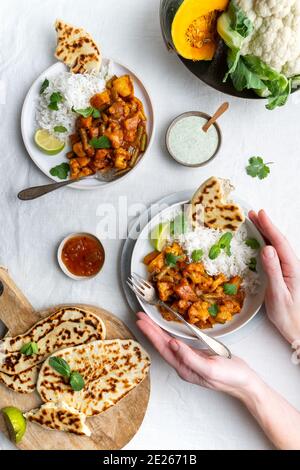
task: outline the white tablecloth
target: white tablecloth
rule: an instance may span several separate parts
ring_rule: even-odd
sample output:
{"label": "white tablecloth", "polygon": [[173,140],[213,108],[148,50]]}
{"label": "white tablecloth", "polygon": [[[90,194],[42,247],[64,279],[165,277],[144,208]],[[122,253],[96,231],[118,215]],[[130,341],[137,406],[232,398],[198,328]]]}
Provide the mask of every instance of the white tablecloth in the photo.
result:
{"label": "white tablecloth", "polygon": [[[212,175],[231,178],[240,196],[256,209],[263,207],[288,236],[298,252],[300,248],[299,231],[300,210],[299,199],[299,180],[300,168],[299,97],[293,97],[284,108],[269,113],[261,102],[228,98],[203,84],[183,67],[176,56],[165,51],[159,28],[159,0],[91,0],[84,2],[77,0],[2,0],[0,6],[0,102],[1,118],[0,133],[1,151],[0,160],[1,232],[0,263],[8,267],[12,276],[36,309],[60,303],[82,302],[100,305],[116,314],[132,328],[141,342],[147,347],[153,359],[151,398],[144,422],[139,432],[126,448],[133,449],[265,449],[272,447],[254,421],[236,400],[221,394],[204,390],[180,380],[172,369],[165,364],[135,328],[135,317],[124,301],[119,280],[118,266],[122,240],[104,240],[107,260],[102,274],[94,280],[79,283],[69,280],[60,270],[55,261],[57,245],[64,236],[73,231],[96,232],[100,219],[99,206],[106,202],[117,208],[119,195],[127,196],[128,204],[141,203],[146,205],[174,191],[195,188],[206,178]],[[25,94],[35,78],[54,62],[53,53],[55,42],[53,24],[56,18],[84,27],[100,42],[104,54],[131,66],[142,78],[152,94],[156,117],[156,139],[150,152],[136,173],[106,191],[87,192],[65,189],[29,203],[19,202],[16,197],[19,190],[32,185],[47,183],[48,179],[32,163],[23,146],[20,131],[20,113]],[[188,169],[174,163],[166,152],[164,144],[165,131],[172,118],[183,112],[196,109],[212,113],[226,97],[230,103],[230,111],[222,119],[223,145],[220,155],[213,163],[203,169]],[[275,388],[296,406],[300,407],[299,385],[300,381],[299,368],[291,364],[291,350],[264,317],[252,328],[246,329],[240,340],[231,345],[233,352],[242,357]],[[259,154],[267,161],[274,161],[270,177],[262,182],[246,175],[245,168],[248,158]],[[7,445],[2,437],[0,447]]]}

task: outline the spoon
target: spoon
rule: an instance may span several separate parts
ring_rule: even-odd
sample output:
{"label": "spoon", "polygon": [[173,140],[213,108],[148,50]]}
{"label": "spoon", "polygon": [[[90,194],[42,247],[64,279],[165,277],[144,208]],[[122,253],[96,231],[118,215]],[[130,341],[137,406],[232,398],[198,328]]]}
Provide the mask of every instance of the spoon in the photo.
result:
{"label": "spoon", "polygon": [[229,103],[228,102],[224,102],[217,110],[211,118],[207,121],[202,128],[203,132],[207,132],[210,127],[215,123],[217,119],[227,111],[229,107]]}

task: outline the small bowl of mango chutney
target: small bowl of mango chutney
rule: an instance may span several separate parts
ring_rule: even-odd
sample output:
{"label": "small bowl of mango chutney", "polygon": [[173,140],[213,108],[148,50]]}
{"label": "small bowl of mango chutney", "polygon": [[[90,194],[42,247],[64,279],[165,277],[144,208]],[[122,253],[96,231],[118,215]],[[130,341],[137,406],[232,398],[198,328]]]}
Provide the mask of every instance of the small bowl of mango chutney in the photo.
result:
{"label": "small bowl of mango chutney", "polygon": [[169,153],[176,162],[188,167],[200,167],[206,165],[216,157],[220,149],[222,141],[222,136],[220,128],[216,122],[210,126],[207,132],[203,131],[203,127],[211,117],[206,113],[195,111],[180,114],[175,120],[173,120],[166,133],[166,145]]}

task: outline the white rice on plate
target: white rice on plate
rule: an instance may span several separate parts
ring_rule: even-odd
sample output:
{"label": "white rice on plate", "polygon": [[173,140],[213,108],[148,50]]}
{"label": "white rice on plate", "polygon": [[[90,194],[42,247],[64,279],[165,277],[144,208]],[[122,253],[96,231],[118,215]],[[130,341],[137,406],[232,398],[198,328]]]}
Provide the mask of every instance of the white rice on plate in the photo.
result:
{"label": "white rice on plate", "polygon": [[[106,67],[102,67],[99,75],[87,74],[74,74],[67,72],[62,72],[53,78],[49,78],[49,85],[42,95],[38,99],[36,115],[36,119],[38,127],[47,130],[61,140],[67,140],[69,135],[74,132],[75,121],[77,116],[72,110],[72,106],[75,109],[84,109],[90,106],[90,98],[94,95],[103,91],[107,81],[112,75],[112,64],[108,63]],[[54,111],[48,108],[51,95],[55,92],[60,92],[64,99],[58,106],[58,111]],[[63,126],[67,129],[67,133],[55,133],[53,129],[57,126]]]}
{"label": "white rice on plate", "polygon": [[224,233],[220,231],[203,227],[197,227],[196,229],[188,231],[184,234],[176,236],[176,239],[190,258],[194,250],[202,249],[204,253],[201,261],[209,275],[216,275],[222,273],[227,277],[240,276],[243,278],[243,286],[247,294],[253,295],[257,292],[260,284],[258,273],[250,270],[248,266],[250,262],[251,258],[257,258],[258,250],[255,250],[246,245],[245,241],[249,237],[245,223],[238,231],[234,233],[231,243],[231,256],[228,256],[223,249],[220,255],[212,261],[209,257],[209,252],[211,247],[216,244]]}

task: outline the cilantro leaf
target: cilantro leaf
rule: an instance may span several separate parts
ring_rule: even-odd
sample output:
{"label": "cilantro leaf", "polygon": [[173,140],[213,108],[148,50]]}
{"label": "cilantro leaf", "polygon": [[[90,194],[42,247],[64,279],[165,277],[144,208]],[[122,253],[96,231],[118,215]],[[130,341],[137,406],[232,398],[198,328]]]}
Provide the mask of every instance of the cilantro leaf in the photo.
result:
{"label": "cilantro leaf", "polygon": [[71,386],[74,391],[80,391],[84,388],[85,384],[84,380],[80,373],[75,371],[72,371],[70,377],[70,384]]}
{"label": "cilantro leaf", "polygon": [[217,304],[215,303],[213,304],[209,307],[208,306],[208,311],[212,317],[216,317],[219,311],[219,308]]}
{"label": "cilantro leaf", "polygon": [[54,92],[50,97],[50,102],[48,106],[49,109],[57,111],[59,108],[58,109],[58,104],[62,102],[64,98],[60,92]]}
{"label": "cilantro leaf", "polygon": [[258,250],[260,248],[260,244],[257,239],[253,238],[248,238],[245,240],[245,244],[251,248],[255,250]]}
{"label": "cilantro leaf", "polygon": [[20,350],[21,354],[28,356],[30,356],[34,354],[38,354],[38,347],[37,343],[33,342],[29,342],[29,343],[23,345]]}
{"label": "cilantro leaf", "polygon": [[55,126],[54,129],[55,132],[59,133],[63,133],[67,132],[67,131],[66,127],[65,127],[61,125],[57,126]]}
{"label": "cilantro leaf", "polygon": [[202,249],[198,249],[193,251],[191,257],[194,262],[199,262],[203,256],[204,252]]}
{"label": "cilantro leaf", "polygon": [[227,232],[223,235],[222,235],[218,243],[220,247],[220,248],[224,249],[231,245],[230,244],[232,240],[233,236],[231,232]]}
{"label": "cilantro leaf", "polygon": [[100,111],[93,107],[88,107],[84,109],[76,109],[73,107],[72,106],[72,111],[80,115],[85,118],[87,118],[91,116],[94,118],[99,118],[100,116]]}
{"label": "cilantro leaf", "polygon": [[70,168],[69,164],[64,162],[59,165],[54,167],[50,170],[50,174],[55,177],[57,177],[62,180],[67,178]]}
{"label": "cilantro leaf", "polygon": [[56,111],[59,109],[58,106],[57,102],[51,102],[48,106],[49,109]]}
{"label": "cilantro leaf", "polygon": [[172,253],[167,253],[165,259],[166,260],[166,264],[170,267],[175,267],[177,263],[177,262],[181,257],[182,256],[177,256]]}
{"label": "cilantro leaf", "polygon": [[89,142],[92,147],[96,149],[107,149],[111,148],[111,142],[109,138],[105,136],[101,136],[100,138],[94,138],[89,141],[91,142]]}
{"label": "cilantro leaf", "polygon": [[219,245],[217,243],[210,248],[209,254],[209,258],[212,260],[216,259],[220,254],[221,253],[221,249]]}
{"label": "cilantro leaf", "polygon": [[42,84],[40,90],[40,95],[42,95],[48,87],[50,83],[48,79],[46,78]]}
{"label": "cilantro leaf", "polygon": [[248,267],[251,271],[256,272],[257,272],[257,259],[255,258],[251,258],[248,264]]}
{"label": "cilantro leaf", "polygon": [[246,168],[246,171],[248,175],[253,177],[257,177],[262,180],[268,176],[270,172],[270,169],[267,163],[266,165],[261,157],[251,157],[249,160],[249,164]]}
{"label": "cilantro leaf", "polygon": [[230,283],[225,283],[223,286],[223,290],[225,294],[230,295],[236,295],[238,290],[238,289],[237,285]]}

